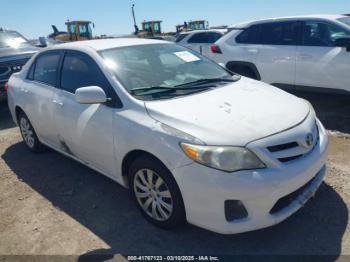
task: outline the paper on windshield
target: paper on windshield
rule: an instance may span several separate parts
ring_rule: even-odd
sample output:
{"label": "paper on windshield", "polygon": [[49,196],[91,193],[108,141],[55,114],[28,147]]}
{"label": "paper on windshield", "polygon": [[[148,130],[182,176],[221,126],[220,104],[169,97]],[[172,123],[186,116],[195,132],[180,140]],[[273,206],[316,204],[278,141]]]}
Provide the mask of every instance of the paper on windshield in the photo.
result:
{"label": "paper on windshield", "polygon": [[174,54],[181,59],[186,62],[192,62],[199,61],[200,59],[200,58],[191,53],[187,51],[182,51],[180,52],[175,52]]}

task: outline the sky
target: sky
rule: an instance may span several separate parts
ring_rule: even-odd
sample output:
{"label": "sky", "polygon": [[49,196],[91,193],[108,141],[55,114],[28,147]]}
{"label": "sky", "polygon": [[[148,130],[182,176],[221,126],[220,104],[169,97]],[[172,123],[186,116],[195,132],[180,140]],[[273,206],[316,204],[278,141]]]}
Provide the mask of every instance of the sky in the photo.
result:
{"label": "sky", "polygon": [[56,25],[60,31],[66,31],[65,20],[92,20],[95,24],[94,35],[106,34],[110,35],[127,34],[133,32],[133,22],[131,14],[131,6],[134,2],[137,23],[141,29],[141,22],[149,19],[162,20],[162,32],[175,31],[175,25],[191,20],[202,19],[209,21],[209,26],[224,25],[229,25],[254,19],[293,15],[329,13],[341,14],[350,12],[350,0],[234,0],[120,0],[0,0],[0,4],[2,12],[0,18],[0,27],[16,30],[28,38],[36,38],[40,36],[46,36],[52,32],[51,25]]}

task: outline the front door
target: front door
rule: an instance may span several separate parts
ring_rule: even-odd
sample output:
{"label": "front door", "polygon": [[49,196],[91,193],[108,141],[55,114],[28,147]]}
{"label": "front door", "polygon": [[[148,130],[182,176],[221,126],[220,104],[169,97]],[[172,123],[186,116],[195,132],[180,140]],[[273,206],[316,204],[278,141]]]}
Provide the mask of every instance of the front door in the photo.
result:
{"label": "front door", "polygon": [[60,141],[60,149],[105,173],[112,176],[116,174],[115,165],[113,134],[113,116],[114,108],[106,104],[79,104],[75,99],[75,90],[81,87],[92,86],[99,86],[106,92],[107,96],[111,93],[110,84],[94,60],[87,55],[79,52],[66,52],[63,61],[61,77],[61,90],[59,96],[59,101],[62,105],[62,112],[59,114],[61,118],[60,123],[64,123],[59,127]]}
{"label": "front door", "polygon": [[350,91],[350,78],[346,76],[350,71],[350,53],[345,48],[335,47],[335,42],[337,38],[350,37],[350,31],[334,23],[322,21],[306,21],[303,26],[303,37],[301,46],[298,46],[297,51],[296,78],[296,85],[307,87],[317,87],[342,89]]}

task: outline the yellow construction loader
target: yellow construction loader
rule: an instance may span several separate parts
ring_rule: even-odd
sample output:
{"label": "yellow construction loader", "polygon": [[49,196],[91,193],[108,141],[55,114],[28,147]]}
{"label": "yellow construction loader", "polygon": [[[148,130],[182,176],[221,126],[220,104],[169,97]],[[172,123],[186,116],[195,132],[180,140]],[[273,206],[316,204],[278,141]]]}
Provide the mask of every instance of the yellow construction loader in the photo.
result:
{"label": "yellow construction loader", "polygon": [[48,38],[65,42],[89,40],[93,38],[92,35],[92,30],[91,26],[94,27],[94,24],[90,21],[79,20],[73,21],[69,21],[69,20],[65,23],[67,27],[67,31],[59,31],[55,25],[52,25],[53,30],[54,32],[48,36]]}

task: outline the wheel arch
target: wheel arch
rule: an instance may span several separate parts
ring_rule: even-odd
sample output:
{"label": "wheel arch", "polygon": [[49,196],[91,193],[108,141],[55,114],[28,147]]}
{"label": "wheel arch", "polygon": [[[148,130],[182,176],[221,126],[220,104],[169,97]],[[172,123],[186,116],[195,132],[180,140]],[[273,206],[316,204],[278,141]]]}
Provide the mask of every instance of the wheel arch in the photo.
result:
{"label": "wheel arch", "polygon": [[138,158],[147,156],[150,157],[166,168],[171,174],[176,186],[179,191],[181,195],[181,200],[183,204],[182,193],[179,185],[169,169],[160,158],[151,153],[144,150],[139,149],[135,149],[128,152],[123,158],[121,166],[123,183],[126,188],[129,188],[130,183],[129,180],[129,169],[132,163]]}
{"label": "wheel arch", "polygon": [[230,61],[226,63],[226,68],[229,70],[234,72],[235,71],[230,69],[234,68],[243,69],[248,69],[252,71],[252,72],[255,76],[256,80],[261,80],[261,76],[255,64],[250,62],[242,61]]}
{"label": "wheel arch", "polygon": [[139,149],[135,149],[127,153],[123,158],[121,168],[122,173],[122,177],[126,186],[129,187],[129,180],[128,176],[129,170],[130,165],[138,158],[144,156],[148,156],[154,159],[166,167],[166,165],[157,157],[151,153],[144,150]]}
{"label": "wheel arch", "polygon": [[18,120],[19,114],[23,112],[25,114],[24,110],[19,106],[17,105],[15,108],[15,115],[17,123],[18,125]]}
{"label": "wheel arch", "polygon": [[180,202],[178,203],[180,204],[183,211],[183,215],[185,220],[186,218],[186,212],[185,205],[182,192],[179,185],[176,180],[170,169],[168,168],[160,158],[149,152],[142,150],[132,150],[125,155],[122,162],[122,177],[124,181],[124,186],[132,190],[130,187],[131,182],[128,180],[130,179],[128,173],[129,173],[129,169],[133,162],[137,159],[143,157],[147,157],[151,158],[151,160],[156,162],[168,171],[166,175],[167,178],[171,180],[175,189],[178,194],[176,199]]}

